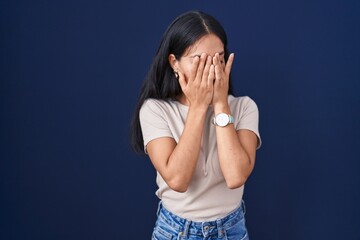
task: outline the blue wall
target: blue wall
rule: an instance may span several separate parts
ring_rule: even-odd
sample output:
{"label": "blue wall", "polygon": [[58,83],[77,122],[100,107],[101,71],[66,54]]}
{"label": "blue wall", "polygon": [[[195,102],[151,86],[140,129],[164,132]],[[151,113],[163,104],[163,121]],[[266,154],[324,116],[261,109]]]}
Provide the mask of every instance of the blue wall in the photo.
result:
{"label": "blue wall", "polygon": [[237,95],[249,95],[257,102],[260,112],[260,129],[264,145],[258,152],[256,167],[246,186],[247,221],[252,240],[360,239],[360,157],[360,2],[337,0],[288,1],[284,0],[220,1],[102,1],[98,0],[78,1],[23,1],[3,0],[0,4],[1,31],[0,110],[0,239],[68,240],[83,239],[149,239],[155,219],[157,200],[155,196],[155,172],[149,160],[133,153],[129,145],[129,123],[139,89],[159,42],[162,33],[175,16],[187,10],[198,9],[210,13],[220,20],[228,33],[230,48],[236,54],[232,74]]}

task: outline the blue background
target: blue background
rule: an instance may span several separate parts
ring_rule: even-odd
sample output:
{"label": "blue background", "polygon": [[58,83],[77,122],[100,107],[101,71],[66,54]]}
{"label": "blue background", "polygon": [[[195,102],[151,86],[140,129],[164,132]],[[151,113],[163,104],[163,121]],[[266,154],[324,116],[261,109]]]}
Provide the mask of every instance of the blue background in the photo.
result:
{"label": "blue background", "polygon": [[337,0],[289,1],[285,0],[183,1],[117,1],[113,0],[51,1],[42,0],[24,1],[3,0],[0,4],[1,34],[0,107],[0,239],[8,240],[47,239],[58,240],[69,239],[149,239],[154,224],[157,205],[154,169],[148,159],[132,153],[129,143],[129,123],[140,87],[165,29],[176,16],[188,10],[197,9],[210,13],[220,20],[228,34],[230,50],[236,53],[232,72],[236,95],[248,95],[257,102],[260,113],[260,129],[264,145],[258,152],[255,170],[247,183],[244,197],[247,207],[247,223],[252,240],[274,239],[333,239],[360,240],[360,157],[360,1]]}

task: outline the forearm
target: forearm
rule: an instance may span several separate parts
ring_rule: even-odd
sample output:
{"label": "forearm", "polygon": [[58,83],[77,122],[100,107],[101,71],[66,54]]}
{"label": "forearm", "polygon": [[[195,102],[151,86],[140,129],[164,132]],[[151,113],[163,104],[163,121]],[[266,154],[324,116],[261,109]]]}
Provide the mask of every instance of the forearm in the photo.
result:
{"label": "forearm", "polygon": [[186,190],[190,182],[196,167],[199,154],[201,146],[202,135],[205,118],[207,107],[194,107],[190,106],[185,124],[184,129],[178,143],[169,158],[167,164],[166,168],[169,175],[169,179],[168,184],[173,186],[172,188],[182,192]]}
{"label": "forearm", "polygon": [[[223,173],[225,179],[229,188],[236,188],[242,186],[245,182],[252,171],[254,165],[252,159],[246,151],[240,140],[235,128],[233,124],[228,125],[224,127],[216,126],[216,134],[218,153],[219,160],[221,169]],[[214,105],[214,114],[223,113],[231,114],[228,104]]]}

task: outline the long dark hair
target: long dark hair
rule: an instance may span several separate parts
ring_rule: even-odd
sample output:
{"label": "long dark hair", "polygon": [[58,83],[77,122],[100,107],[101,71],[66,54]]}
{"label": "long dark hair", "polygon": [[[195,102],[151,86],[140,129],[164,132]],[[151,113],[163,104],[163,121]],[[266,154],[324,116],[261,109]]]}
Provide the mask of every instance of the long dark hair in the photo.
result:
{"label": "long dark hair", "polygon": [[[139,111],[145,100],[150,98],[166,100],[175,99],[182,91],[180,86],[169,63],[168,58],[169,54],[174,54],[177,60],[181,58],[187,49],[203,36],[211,33],[216,35],[222,42],[224,46],[224,53],[225,61],[227,61],[229,54],[227,47],[227,36],[221,24],[213,17],[205,13],[198,11],[190,11],[179,16],[172,22],[163,35],[161,42],[152,63],[149,71],[142,86],[131,124],[131,144],[134,151],[140,153],[144,153],[143,137],[140,124],[139,115]],[[232,86],[230,81],[229,86],[229,94],[232,94]]]}

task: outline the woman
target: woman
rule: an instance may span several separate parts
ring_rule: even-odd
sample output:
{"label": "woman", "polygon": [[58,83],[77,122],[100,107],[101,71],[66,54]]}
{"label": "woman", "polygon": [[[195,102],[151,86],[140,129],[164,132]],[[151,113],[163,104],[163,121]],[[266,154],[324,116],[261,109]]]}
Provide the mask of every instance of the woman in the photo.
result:
{"label": "woman", "polygon": [[230,81],[230,72],[235,54],[229,54],[227,47],[227,39],[225,31],[218,21],[211,16],[202,12],[193,11],[182,14],[173,21],[165,32],[142,89],[132,123],[132,144],[135,150],[147,153],[157,172],[157,181],[158,189],[155,194],[160,198],[156,224],[151,239],[248,239],[244,216],[245,211],[242,199],[245,182],[253,170],[256,150],[260,145],[260,137],[258,131],[258,110],[254,101],[248,97],[233,97]]}

